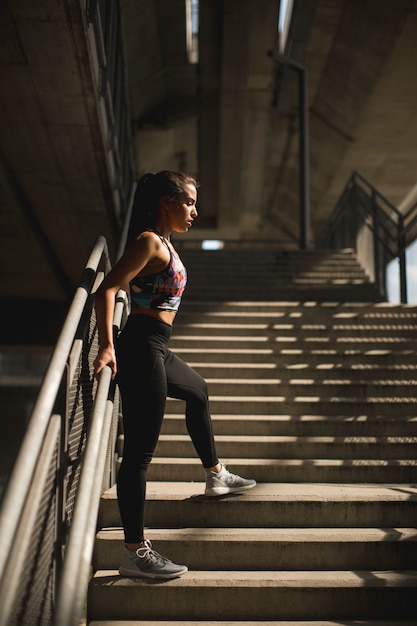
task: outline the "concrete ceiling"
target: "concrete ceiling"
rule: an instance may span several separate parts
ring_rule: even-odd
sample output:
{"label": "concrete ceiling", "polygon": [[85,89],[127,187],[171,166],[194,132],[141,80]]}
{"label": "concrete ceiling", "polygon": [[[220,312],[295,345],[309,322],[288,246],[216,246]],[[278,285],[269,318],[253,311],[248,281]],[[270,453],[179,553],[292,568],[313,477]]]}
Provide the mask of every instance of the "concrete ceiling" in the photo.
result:
{"label": "concrete ceiling", "polygon": [[[199,225],[187,236],[278,240],[296,246],[299,236],[297,82],[293,72],[275,64],[267,52],[277,46],[278,0],[200,0],[199,65],[190,65],[186,56],[185,0],[120,0],[134,175],[166,168],[187,170],[199,177]],[[106,158],[106,139],[101,120],[84,0],[2,0],[0,8],[0,299],[14,315],[19,303],[48,302],[66,305],[97,235],[104,233],[114,254],[121,226]],[[297,0],[287,53],[307,68],[309,81],[311,196],[311,238],[313,242],[353,170],[357,169],[394,204],[399,204],[417,183],[417,82],[414,75],[417,56],[417,0]]]}

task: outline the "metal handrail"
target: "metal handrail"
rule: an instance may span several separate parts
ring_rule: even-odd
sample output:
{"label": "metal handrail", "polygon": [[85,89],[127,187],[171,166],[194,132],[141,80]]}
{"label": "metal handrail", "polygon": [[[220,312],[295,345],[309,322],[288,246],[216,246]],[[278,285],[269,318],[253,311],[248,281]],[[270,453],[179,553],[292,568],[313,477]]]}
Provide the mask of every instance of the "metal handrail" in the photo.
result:
{"label": "metal handrail", "polygon": [[[102,489],[102,479],[104,471],[105,455],[108,445],[114,409],[114,398],[115,384],[111,379],[111,369],[106,365],[99,380],[89,434],[85,452],[73,518],[66,549],[65,557],[59,586],[57,607],[54,624],[58,626],[75,626],[79,623],[82,613],[94,544],[97,517]],[[116,330],[121,327],[123,315],[127,301],[125,292],[119,292],[116,307],[113,326]]]}
{"label": "metal handrail", "polygon": [[[77,336],[81,323],[92,307],[92,294],[105,273],[111,270],[106,240],[99,237],[90,255],[47,370],[1,504],[0,521],[0,626],[22,626],[12,612],[16,602],[21,602],[22,591],[19,580],[28,566],[25,547],[31,542],[37,515],[52,461],[52,485],[48,498],[54,499],[52,516],[55,520],[53,562],[49,569],[53,570],[52,606],[58,599],[57,612],[52,607],[50,620],[43,616],[42,624],[76,626],[80,619],[93,546],[99,499],[102,491],[105,458],[109,445],[111,423],[115,421],[115,385],[111,383],[111,374],[107,366],[98,383],[92,383],[96,393],[84,450],[75,461],[69,458],[66,449],[70,417],[68,408],[57,415],[57,407],[69,405],[69,400],[62,402],[62,386],[72,374],[72,359],[77,352],[81,356],[80,340]],[[74,467],[74,462],[81,467],[71,523],[68,530],[62,515],[65,472]],[[116,307],[114,321],[115,333],[120,327],[127,304],[125,294],[120,292]]]}
{"label": "metal handrail", "polygon": [[95,273],[104,251],[108,259],[107,246],[105,239],[101,237],[96,243],[85,268],[81,284],[76,291],[75,295],[43,381],[32,415],[2,502],[0,521],[0,586],[5,564],[8,558],[7,554],[14,537],[27,495],[32,482],[33,475],[60,386],[68,358],[85,305],[95,279]]}
{"label": "metal handrail", "polygon": [[[373,279],[381,295],[386,297],[386,265],[395,258],[399,258],[399,279],[402,304],[407,302],[407,284],[406,251],[407,246],[417,239],[417,202],[404,215],[389,201],[367,180],[359,172],[354,171],[349,179],[318,240],[317,247],[350,247],[355,249],[366,269]],[[361,251],[360,241],[364,227],[371,235],[371,241],[372,253],[369,257],[369,245],[365,246],[366,252]]]}
{"label": "metal handrail", "polygon": [[106,156],[113,193],[113,199],[116,210],[116,215],[122,224],[129,206],[129,197],[133,182],[133,158],[129,104],[126,95],[126,84],[122,27],[121,0],[86,0],[85,4],[86,34],[89,41],[90,62],[95,76],[98,98],[98,110],[106,146]]}

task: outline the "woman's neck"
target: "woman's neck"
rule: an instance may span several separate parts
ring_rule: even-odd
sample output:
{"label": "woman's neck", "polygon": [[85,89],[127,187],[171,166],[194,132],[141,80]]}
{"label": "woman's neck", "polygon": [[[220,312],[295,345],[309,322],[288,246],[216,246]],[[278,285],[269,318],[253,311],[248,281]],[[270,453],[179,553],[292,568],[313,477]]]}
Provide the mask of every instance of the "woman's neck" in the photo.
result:
{"label": "woman's neck", "polygon": [[158,235],[169,242],[171,233],[170,231],[166,231],[166,233],[164,233],[163,229],[159,228],[156,226],[154,226],[153,229]]}

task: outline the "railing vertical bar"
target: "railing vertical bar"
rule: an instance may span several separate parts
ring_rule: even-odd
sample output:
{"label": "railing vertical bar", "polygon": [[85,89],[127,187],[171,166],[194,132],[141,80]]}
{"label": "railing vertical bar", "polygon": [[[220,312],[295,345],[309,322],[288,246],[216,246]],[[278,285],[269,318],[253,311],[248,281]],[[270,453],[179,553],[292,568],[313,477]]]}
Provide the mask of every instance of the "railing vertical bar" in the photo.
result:
{"label": "railing vertical bar", "polygon": [[373,224],[373,241],[374,263],[374,270],[375,282],[378,290],[381,294],[380,260],[379,237],[379,227],[377,206],[376,199],[375,191],[376,190],[372,189],[371,196],[371,209]]}
{"label": "railing vertical bar", "polygon": [[408,300],[407,280],[406,261],[406,255],[405,251],[399,255],[399,263],[400,285],[400,293],[401,303],[407,304]]}
{"label": "railing vertical bar", "polygon": [[55,404],[55,410],[61,417],[61,432],[58,463],[58,472],[56,488],[57,507],[56,512],[56,525],[57,533],[55,551],[56,557],[55,578],[55,582],[58,580],[62,569],[62,551],[65,540],[65,531],[66,489],[65,478],[67,469],[68,451],[68,434],[67,405],[68,381],[69,367],[67,362],[61,381],[60,387]]}
{"label": "railing vertical bar", "polygon": [[80,620],[94,541],[94,532],[98,510],[105,459],[105,454],[100,454],[102,447],[107,451],[107,445],[113,413],[113,404],[108,398],[111,375],[111,370],[107,365],[100,376],[82,469],[73,518],[65,555],[62,575],[59,585],[57,608],[55,618],[55,626],[75,626]]}
{"label": "railing vertical bar", "polygon": [[26,497],[16,534],[8,552],[8,559],[5,565],[3,574],[7,584],[0,586],[0,626],[10,626],[11,622],[10,614],[15,600],[19,595],[20,580],[31,538],[31,533],[26,530],[32,528],[37,516],[45,481],[57,444],[60,433],[61,417],[53,414],[49,422],[39,458],[33,475],[30,489]]}
{"label": "railing vertical bar", "polygon": [[398,245],[399,267],[400,293],[400,297],[401,303],[405,304],[408,302],[407,283],[406,256],[406,244],[405,240],[404,217],[401,215],[398,222]]}

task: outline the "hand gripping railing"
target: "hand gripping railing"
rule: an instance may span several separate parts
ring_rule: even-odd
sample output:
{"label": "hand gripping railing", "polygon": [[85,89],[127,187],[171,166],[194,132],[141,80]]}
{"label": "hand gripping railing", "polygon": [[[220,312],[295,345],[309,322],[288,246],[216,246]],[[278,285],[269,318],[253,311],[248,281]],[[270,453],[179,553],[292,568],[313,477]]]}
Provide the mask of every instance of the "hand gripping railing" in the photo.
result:
{"label": "hand gripping railing", "polygon": [[[110,267],[106,241],[101,236],[93,248],[49,364],[3,499],[0,514],[0,626],[31,626],[36,623],[45,626],[77,626],[81,617],[92,553],[100,494],[110,484],[118,415],[116,386],[112,383],[109,366],[105,368],[98,383],[94,381],[92,363],[98,344],[93,305],[93,293]],[[115,333],[120,328],[126,305],[125,294],[119,292],[114,321]]]}

